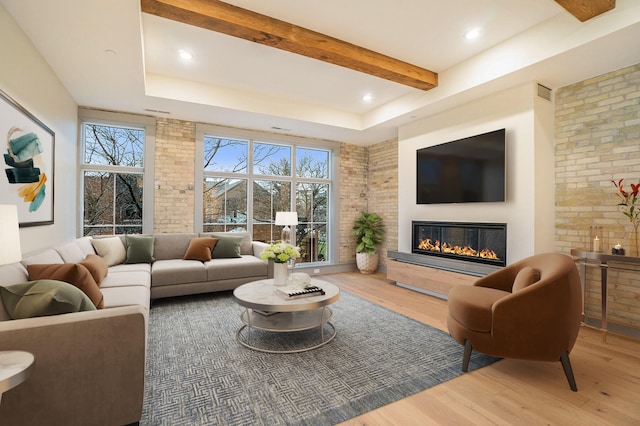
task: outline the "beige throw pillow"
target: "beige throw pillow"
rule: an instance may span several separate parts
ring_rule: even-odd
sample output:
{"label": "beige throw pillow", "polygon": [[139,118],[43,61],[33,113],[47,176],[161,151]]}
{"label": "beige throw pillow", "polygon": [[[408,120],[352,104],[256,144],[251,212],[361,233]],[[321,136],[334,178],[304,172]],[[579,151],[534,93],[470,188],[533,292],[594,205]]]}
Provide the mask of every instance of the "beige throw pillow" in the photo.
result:
{"label": "beige throw pillow", "polygon": [[97,254],[103,258],[107,264],[107,266],[111,266],[123,263],[126,259],[126,251],[122,240],[118,237],[112,237],[108,238],[95,238],[91,240],[91,242]]}

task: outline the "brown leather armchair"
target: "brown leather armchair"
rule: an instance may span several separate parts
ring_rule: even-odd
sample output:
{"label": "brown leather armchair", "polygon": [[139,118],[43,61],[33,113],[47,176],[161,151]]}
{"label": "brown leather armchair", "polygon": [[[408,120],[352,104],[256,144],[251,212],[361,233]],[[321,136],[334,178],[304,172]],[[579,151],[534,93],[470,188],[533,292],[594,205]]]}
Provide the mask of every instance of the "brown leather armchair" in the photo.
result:
{"label": "brown leather armchair", "polygon": [[573,260],[567,255],[556,253],[546,253],[529,257],[479,279],[472,285],[459,285],[452,288],[448,296],[448,328],[452,337],[465,347],[462,370],[467,371],[472,350],[496,357],[540,361],[561,361],[571,390],[578,391],[569,359],[569,354],[575,343],[581,323],[582,297],[579,274]]}

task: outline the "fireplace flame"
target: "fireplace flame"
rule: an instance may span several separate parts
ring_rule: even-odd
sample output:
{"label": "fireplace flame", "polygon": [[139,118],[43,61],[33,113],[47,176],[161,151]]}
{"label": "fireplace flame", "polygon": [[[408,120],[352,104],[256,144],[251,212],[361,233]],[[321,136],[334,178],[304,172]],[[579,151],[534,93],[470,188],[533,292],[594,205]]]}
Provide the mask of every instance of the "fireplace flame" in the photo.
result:
{"label": "fireplace flame", "polygon": [[422,250],[453,254],[461,256],[478,257],[485,259],[500,260],[496,253],[492,250],[485,248],[479,251],[470,246],[461,246],[455,245],[445,242],[436,241],[432,243],[430,238],[428,238],[420,241],[418,248]]}

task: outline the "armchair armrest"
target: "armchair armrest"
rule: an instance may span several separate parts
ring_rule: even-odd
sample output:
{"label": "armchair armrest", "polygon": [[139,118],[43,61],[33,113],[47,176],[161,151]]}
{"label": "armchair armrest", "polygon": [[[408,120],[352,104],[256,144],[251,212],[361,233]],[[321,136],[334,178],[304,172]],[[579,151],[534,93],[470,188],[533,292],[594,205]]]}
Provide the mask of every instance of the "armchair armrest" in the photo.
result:
{"label": "armchair armrest", "polygon": [[98,424],[128,424],[138,422],[141,418],[144,390],[147,310],[140,306],[128,306],[117,308],[44,317],[0,322],[0,350],[21,350],[31,352],[35,357],[35,369],[25,382],[3,395],[0,407],[0,419],[7,424],[56,424],[75,425]]}

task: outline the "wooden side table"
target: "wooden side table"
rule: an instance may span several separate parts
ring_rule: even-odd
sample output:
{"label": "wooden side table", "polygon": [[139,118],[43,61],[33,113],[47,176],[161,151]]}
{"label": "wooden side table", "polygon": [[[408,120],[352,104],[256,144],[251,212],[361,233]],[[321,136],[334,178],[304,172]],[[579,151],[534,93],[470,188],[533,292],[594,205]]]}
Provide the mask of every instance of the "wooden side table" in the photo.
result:
{"label": "wooden side table", "polygon": [[3,393],[17,386],[26,380],[33,370],[35,362],[35,357],[31,353],[23,351],[0,351],[0,402]]}

